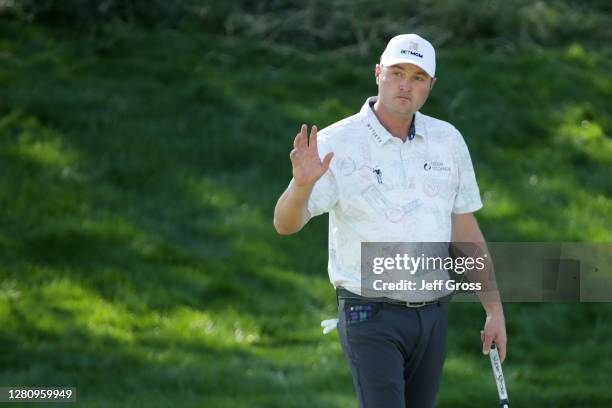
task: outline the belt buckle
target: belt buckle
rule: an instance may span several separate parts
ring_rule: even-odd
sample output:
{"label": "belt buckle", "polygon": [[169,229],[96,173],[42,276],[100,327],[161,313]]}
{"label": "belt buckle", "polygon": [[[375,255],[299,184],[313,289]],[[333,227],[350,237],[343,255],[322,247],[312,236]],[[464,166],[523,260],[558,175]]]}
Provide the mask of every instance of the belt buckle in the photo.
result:
{"label": "belt buckle", "polygon": [[406,302],[406,307],[413,308],[417,308],[425,306],[427,302],[421,301],[423,302]]}

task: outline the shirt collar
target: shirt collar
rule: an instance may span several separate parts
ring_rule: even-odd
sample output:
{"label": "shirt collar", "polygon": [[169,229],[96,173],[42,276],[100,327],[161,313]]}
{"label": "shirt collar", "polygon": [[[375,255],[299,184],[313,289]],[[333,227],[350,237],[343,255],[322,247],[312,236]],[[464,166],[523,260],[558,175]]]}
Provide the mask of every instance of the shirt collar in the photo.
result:
{"label": "shirt collar", "polygon": [[425,120],[424,115],[417,111],[415,114],[414,118],[413,123],[415,127],[415,135],[425,139],[427,135],[426,121]]}
{"label": "shirt collar", "polygon": [[[378,145],[382,145],[383,144],[393,137],[379,121],[374,112],[372,106],[377,100],[377,96],[372,96],[367,99],[361,109],[360,113],[366,115],[367,119],[366,125],[368,128],[370,134]],[[414,130],[414,134],[423,138],[425,138],[426,133],[426,129],[423,116],[420,112],[416,112],[413,118],[409,134]]]}

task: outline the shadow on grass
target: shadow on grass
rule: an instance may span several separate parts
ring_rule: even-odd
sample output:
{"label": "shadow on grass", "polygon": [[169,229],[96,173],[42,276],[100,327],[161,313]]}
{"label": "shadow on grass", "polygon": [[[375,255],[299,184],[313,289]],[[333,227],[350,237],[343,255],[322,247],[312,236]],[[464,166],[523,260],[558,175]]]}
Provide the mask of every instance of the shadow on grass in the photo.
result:
{"label": "shadow on grass", "polygon": [[[3,384],[24,386],[42,384],[49,386],[73,385],[77,387],[80,401],[90,406],[98,400],[107,403],[128,404],[136,400],[147,401],[150,406],[158,406],[169,394],[182,400],[182,406],[199,406],[207,401],[229,399],[246,404],[268,397],[274,406],[280,406],[279,395],[291,396],[297,401],[311,400],[312,406],[343,406],[329,404],[329,389],[350,391],[350,377],[347,371],[339,369],[341,356],[335,347],[312,346],[300,349],[288,347],[269,349],[247,347],[249,343],[237,344],[208,344],[204,332],[215,328],[194,326],[191,318],[185,327],[173,327],[175,319],[169,316],[157,324],[148,326],[145,322],[151,318],[146,313],[134,316],[135,320],[143,320],[140,329],[124,328],[133,333],[126,337],[117,336],[112,332],[100,331],[100,325],[93,325],[85,319],[81,310],[66,311],[61,317],[63,326],[61,330],[47,324],[44,316],[26,316],[22,303],[16,300],[10,311],[16,318],[11,331],[3,331],[0,338],[2,348],[11,352],[2,354],[2,365],[7,368],[0,377]],[[304,406],[285,402],[290,406]],[[112,307],[116,309],[121,307],[116,303]]]}
{"label": "shadow on grass", "polygon": [[[0,102],[0,177],[2,280],[0,317],[8,330],[2,332],[2,342],[11,353],[6,358],[21,383],[57,379],[101,386],[107,381],[119,390],[111,396],[118,401],[143,384],[155,389],[190,393],[197,402],[206,394],[228,406],[244,392],[268,408],[280,403],[273,396],[298,391],[294,406],[306,406],[308,398],[338,386],[345,394],[320,397],[319,406],[346,406],[351,384],[336,342],[321,341],[317,321],[334,313],[334,297],[326,277],[326,220],[315,220],[297,237],[278,237],[272,229],[273,204],[291,177],[288,155],[299,122],[326,124],[360,107],[363,90],[349,85],[363,78],[359,70],[324,55],[324,64],[291,55],[279,56],[259,43],[239,52],[258,61],[245,72],[230,51],[240,44],[234,40],[138,32],[117,32],[103,52],[87,39],[44,39],[32,32],[12,52],[12,64],[0,72],[10,78]],[[582,240],[610,238],[602,226],[609,215],[609,182],[592,152],[593,142],[574,146],[568,156],[562,151],[573,142],[553,138],[559,129],[573,141],[576,129],[557,115],[572,111],[573,85],[545,81],[557,67],[548,60],[521,60],[508,66],[504,58],[488,64],[480,89],[467,91],[457,105],[482,108],[452,110],[473,151],[486,205],[481,217],[485,234],[499,240]],[[565,317],[580,318],[566,310],[556,315],[557,327],[527,316],[520,323],[509,313],[509,328],[522,338],[519,350],[534,350],[538,337],[554,343],[538,326],[579,343]],[[599,103],[611,90],[587,75],[579,80],[584,95],[597,94],[592,110],[580,108],[571,121],[589,120],[608,130],[609,114]],[[524,98],[516,78],[506,84],[492,75],[501,70],[533,72],[530,86],[538,91],[525,110],[513,111]],[[451,106],[454,86],[440,92],[426,113],[445,117],[442,106]],[[455,334],[473,323],[473,309],[451,324]],[[475,80],[484,74],[478,68],[456,67],[457,72]],[[462,336],[455,351],[470,350],[474,340]],[[329,360],[323,368],[308,359],[310,354]],[[609,333],[580,325],[601,340]],[[17,27],[7,41],[15,43],[22,32]],[[108,391],[86,390],[103,400]],[[577,360],[592,362],[591,355],[577,354]],[[605,141],[587,124],[585,132]],[[501,123],[498,109],[511,114]],[[546,353],[538,353],[543,363],[550,363]],[[320,68],[338,63],[340,70]],[[547,108],[548,99],[561,100]],[[542,132],[539,139],[526,132]],[[550,126],[540,124],[539,113]],[[22,293],[21,302],[10,293]],[[491,140],[501,127],[499,140]],[[551,150],[540,150],[550,142]]]}

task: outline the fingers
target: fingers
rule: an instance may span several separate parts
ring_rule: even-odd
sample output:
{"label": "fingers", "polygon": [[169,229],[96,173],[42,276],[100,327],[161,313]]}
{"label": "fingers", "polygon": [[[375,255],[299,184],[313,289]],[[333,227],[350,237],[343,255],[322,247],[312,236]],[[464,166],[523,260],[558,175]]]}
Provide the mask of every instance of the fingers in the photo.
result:
{"label": "fingers", "polygon": [[311,126],[311,130],[310,137],[308,137],[308,128],[306,124],[302,124],[300,131],[296,136],[294,140],[294,148],[298,149],[303,148],[313,147],[315,150],[317,147],[317,137],[318,129],[316,125]]}
{"label": "fingers", "polygon": [[322,164],[322,167],[324,171],[324,172],[328,170],[330,165],[330,163],[335,153],[331,152],[324,157]]}
{"label": "fingers", "polygon": [[491,345],[494,339],[492,335],[486,332],[485,332],[481,334],[481,335],[483,342],[483,354],[488,355],[491,348]]}
{"label": "fingers", "polygon": [[294,140],[294,148],[299,150],[303,148],[307,148],[308,147],[307,134],[307,126],[306,124],[302,124],[300,131],[296,136]]}
{"label": "fingers", "polygon": [[300,139],[300,133],[298,133],[295,138],[293,143],[294,149],[297,149],[299,147]]}
{"label": "fingers", "polygon": [[318,130],[316,125],[311,126],[311,130],[309,142],[309,147],[313,148],[316,151],[318,151],[317,142],[317,136]]}
{"label": "fingers", "polygon": [[308,146],[308,128],[306,124],[303,124],[301,128],[300,134],[301,136],[300,143],[301,141],[300,146],[303,148],[307,148]]}
{"label": "fingers", "polygon": [[506,357],[507,341],[505,338],[505,335],[499,336],[491,334],[486,334],[482,329],[480,332],[481,338],[482,343],[483,341],[483,354],[488,355],[491,348],[492,342],[494,341],[500,357],[502,364]]}
{"label": "fingers", "polygon": [[497,341],[496,339],[496,346],[497,346],[500,357],[501,362],[503,363],[505,359],[506,355],[506,341]]}

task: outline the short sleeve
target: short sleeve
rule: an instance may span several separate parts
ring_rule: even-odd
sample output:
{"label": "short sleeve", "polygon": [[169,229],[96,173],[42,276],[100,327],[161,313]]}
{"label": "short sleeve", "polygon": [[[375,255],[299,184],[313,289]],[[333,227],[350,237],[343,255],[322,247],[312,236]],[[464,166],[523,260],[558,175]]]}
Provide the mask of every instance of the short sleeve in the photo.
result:
{"label": "short sleeve", "polygon": [[480,195],[480,193],[468,148],[462,135],[457,131],[458,140],[456,144],[455,157],[458,173],[458,185],[452,212],[455,213],[468,213],[476,211],[483,206]]}

